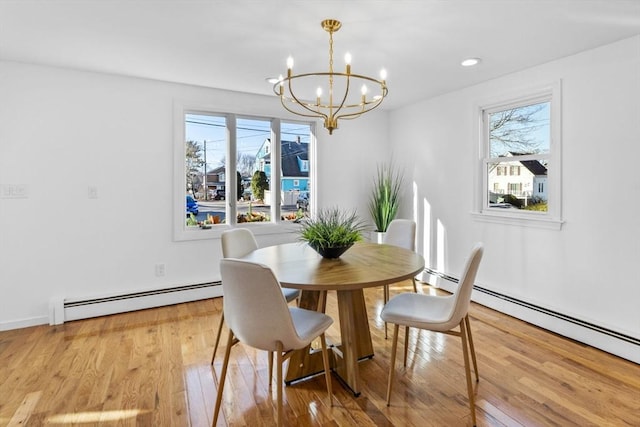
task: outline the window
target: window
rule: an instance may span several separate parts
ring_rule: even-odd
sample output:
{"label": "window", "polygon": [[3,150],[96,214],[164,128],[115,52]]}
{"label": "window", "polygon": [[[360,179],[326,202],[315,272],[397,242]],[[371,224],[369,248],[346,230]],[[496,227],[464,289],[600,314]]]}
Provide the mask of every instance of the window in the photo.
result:
{"label": "window", "polygon": [[480,149],[477,182],[478,193],[475,217],[482,220],[524,225],[531,225],[558,228],[561,222],[560,147],[560,83],[518,95],[507,100],[490,103],[476,107],[481,121]]}
{"label": "window", "polygon": [[515,195],[517,196],[522,195],[522,183],[510,183],[508,187],[509,187],[509,193],[507,194]]}
{"label": "window", "polygon": [[[224,229],[238,224],[251,223],[267,225],[280,224],[296,219],[305,214],[296,207],[297,200],[301,190],[308,191],[311,186],[309,165],[313,136],[313,124],[309,122],[287,122],[272,118],[263,118],[185,108],[176,106],[176,120],[179,121],[176,132],[176,189],[174,193],[177,197],[174,208],[176,213],[175,234],[177,240],[183,240],[216,237]],[[185,192],[187,197],[187,208],[185,217]],[[273,141],[281,141],[278,147]]]}

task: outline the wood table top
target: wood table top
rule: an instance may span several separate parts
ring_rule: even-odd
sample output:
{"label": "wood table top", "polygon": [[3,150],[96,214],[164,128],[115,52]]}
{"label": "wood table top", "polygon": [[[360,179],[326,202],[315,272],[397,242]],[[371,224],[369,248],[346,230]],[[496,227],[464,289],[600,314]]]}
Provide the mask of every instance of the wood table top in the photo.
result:
{"label": "wood table top", "polygon": [[390,245],[362,242],[356,243],[338,259],[324,259],[305,243],[299,242],[261,248],[247,255],[242,259],[267,265],[271,268],[282,286],[296,289],[321,291],[332,290],[352,290],[385,285],[412,278],[424,268],[424,260],[422,256],[410,250]]}

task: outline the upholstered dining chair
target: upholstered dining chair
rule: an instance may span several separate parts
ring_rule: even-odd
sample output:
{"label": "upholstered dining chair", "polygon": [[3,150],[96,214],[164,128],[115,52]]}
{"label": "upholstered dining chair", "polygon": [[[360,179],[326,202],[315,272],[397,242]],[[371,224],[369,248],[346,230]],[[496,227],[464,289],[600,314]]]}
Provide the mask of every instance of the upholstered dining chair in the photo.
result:
{"label": "upholstered dining chair", "polygon": [[[213,426],[215,426],[218,418],[229,360],[231,348],[239,342],[254,348],[276,353],[277,363],[277,426],[283,425],[282,407],[283,381],[283,364],[291,355],[293,350],[304,348],[316,338],[320,338],[326,383],[331,407],[333,403],[329,362],[325,336],[325,331],[333,324],[333,319],[324,313],[288,306],[278,281],[270,268],[261,264],[235,259],[221,259],[220,266],[224,296],[224,312],[229,331],[228,340],[217,393],[214,413]],[[268,378],[271,387],[271,371]]]}
{"label": "upholstered dining chair", "polygon": [[397,349],[399,326],[405,326],[404,357],[404,367],[407,363],[408,333],[410,327],[427,330],[461,337],[469,402],[473,424],[476,425],[475,403],[470,371],[469,354],[472,359],[477,383],[479,379],[475,352],[468,314],[472,289],[483,252],[483,245],[479,243],[474,246],[464,268],[457,291],[453,295],[440,296],[412,293],[404,293],[394,296],[384,307],[381,313],[381,318],[386,322],[394,324],[393,339],[387,390],[387,405],[390,405],[391,394]]}
{"label": "upholstered dining chair", "polygon": [[[385,234],[384,235],[382,243],[401,247],[415,252],[415,247],[416,225],[415,221],[407,219],[393,219],[389,225]],[[384,285],[383,290],[383,296],[385,305],[389,300],[389,285]],[[415,278],[412,278],[414,292],[417,292],[417,287]],[[387,339],[387,324],[385,321],[385,339]]]}
{"label": "upholstered dining chair", "polygon": [[[230,230],[224,231],[221,235],[222,253],[224,258],[240,258],[259,248],[258,244],[251,230],[243,228],[236,228]],[[218,347],[224,322],[224,312],[220,318],[218,329],[211,361],[211,365],[213,365]],[[300,296],[300,291],[296,289],[281,288],[287,302],[295,301]]]}

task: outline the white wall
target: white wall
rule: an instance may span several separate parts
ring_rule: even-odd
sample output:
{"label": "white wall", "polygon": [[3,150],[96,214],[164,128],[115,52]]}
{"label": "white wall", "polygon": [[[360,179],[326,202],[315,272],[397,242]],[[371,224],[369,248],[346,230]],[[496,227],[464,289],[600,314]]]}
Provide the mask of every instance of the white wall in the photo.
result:
{"label": "white wall", "polygon": [[[48,307],[51,297],[90,297],[208,282],[218,280],[218,260],[221,255],[218,239],[181,242],[173,242],[172,204],[173,200],[173,106],[175,100],[193,105],[213,106],[225,111],[285,117],[276,97],[264,97],[219,90],[111,75],[0,61],[0,185],[25,185],[29,197],[18,199],[0,199],[0,330],[48,322]],[[359,208],[367,205],[356,197],[365,187],[368,163],[385,149],[387,124],[386,114],[375,112],[369,118],[342,123],[332,137],[318,124],[318,154],[321,164],[318,174],[318,196],[322,203]],[[266,245],[296,239],[291,235],[259,236],[259,244]],[[155,277],[156,263],[166,264],[166,277]],[[88,187],[97,188],[97,199],[88,198]],[[364,154],[358,147],[367,146]]]}
{"label": "white wall", "polygon": [[[482,286],[640,339],[640,283],[636,269],[640,254],[640,177],[636,163],[640,156],[640,36],[638,36],[416,104],[393,112],[390,119],[390,134],[417,189],[413,208],[420,219],[420,249],[427,257],[427,264],[455,274],[461,269],[463,260],[475,241],[483,241],[486,247],[478,278]],[[478,101],[520,88],[548,83],[562,79],[562,123],[563,149],[562,206],[565,223],[560,231],[477,222],[472,219],[474,170],[478,142],[472,137],[475,124],[474,107]],[[438,223],[442,231],[438,237]]]}

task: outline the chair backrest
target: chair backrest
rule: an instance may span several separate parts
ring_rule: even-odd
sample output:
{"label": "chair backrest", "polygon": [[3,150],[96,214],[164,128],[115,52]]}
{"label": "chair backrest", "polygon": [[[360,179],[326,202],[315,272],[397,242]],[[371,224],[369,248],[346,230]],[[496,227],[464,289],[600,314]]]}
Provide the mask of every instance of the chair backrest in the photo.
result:
{"label": "chair backrest", "polygon": [[269,267],[261,264],[235,259],[227,259],[223,258],[220,262],[220,267],[224,297],[223,306],[225,321],[229,328],[240,341],[252,347],[263,350],[272,351],[277,351],[276,341],[281,341],[285,350],[302,348],[309,343],[301,340],[297,333],[287,304],[278,281]]}
{"label": "chair backrest", "polygon": [[222,233],[221,238],[223,257],[226,258],[240,258],[257,249],[258,249],[258,245],[254,236],[250,230],[243,228],[236,228],[234,229],[228,230]]}
{"label": "chair backrest", "polygon": [[477,243],[473,248],[464,268],[462,275],[459,282],[459,286],[456,292],[452,297],[455,299],[451,320],[452,327],[459,324],[463,317],[466,316],[469,308],[471,295],[478,269],[483,253],[483,246],[481,243]]}
{"label": "chair backrest", "polygon": [[383,239],[383,243],[386,244],[402,247],[415,252],[415,247],[416,225],[415,221],[407,219],[394,219],[389,225]]}

